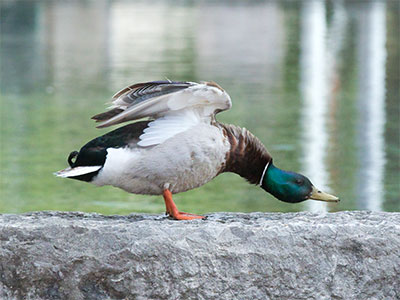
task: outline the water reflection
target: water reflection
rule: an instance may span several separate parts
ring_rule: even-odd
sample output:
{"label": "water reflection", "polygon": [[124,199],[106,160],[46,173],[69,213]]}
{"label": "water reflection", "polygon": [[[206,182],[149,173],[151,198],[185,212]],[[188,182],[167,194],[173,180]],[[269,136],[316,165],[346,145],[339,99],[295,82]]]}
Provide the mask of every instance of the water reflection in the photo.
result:
{"label": "water reflection", "polygon": [[1,47],[0,56],[1,62],[0,67],[1,75],[0,86],[2,92],[15,93],[27,92],[33,88],[39,82],[43,81],[46,73],[44,67],[46,63],[42,54],[43,50],[43,46],[37,36],[44,36],[43,31],[43,27],[38,24],[38,19],[35,15],[42,10],[33,2],[27,2],[21,5],[11,2],[0,2],[0,16],[1,28],[0,43]]}
{"label": "water reflection", "polygon": [[[328,139],[326,127],[327,107],[328,103],[326,51],[325,37],[326,33],[325,4],[321,1],[307,1],[302,4],[301,19],[302,17],[301,30],[301,79],[300,83],[301,87],[303,102],[302,108],[303,112],[302,120],[303,136],[304,173],[308,175],[316,186],[323,190],[327,190],[328,175],[325,163],[325,154],[327,150],[327,143]],[[312,211],[326,211],[326,204],[322,202],[308,201],[308,208]]]}
{"label": "water reflection", "polygon": [[[117,2],[111,7],[110,26],[110,35],[109,39],[110,47],[110,83],[113,89],[120,89],[122,85],[128,84],[136,80],[143,81],[158,78],[164,79],[171,72],[175,73],[173,77],[189,78],[193,78],[195,69],[193,59],[193,26],[187,26],[195,17],[193,8],[187,7],[172,7],[162,2],[149,8],[145,2],[134,5],[128,2]],[[146,72],[141,73],[142,69]]]}
{"label": "water reflection", "polygon": [[[110,18],[108,2],[102,1],[95,3],[80,1],[73,2],[67,1],[59,1],[49,4],[43,2],[42,16],[43,28],[48,31],[41,35],[47,48],[45,54],[51,67],[50,73],[52,78],[52,82],[55,89],[66,91],[72,86],[76,88],[82,88],[86,87],[85,82],[93,86],[97,86],[97,82],[101,83],[107,80],[107,70],[109,66],[109,22]],[[81,77],[84,81],[76,80]]]}
{"label": "water reflection", "polygon": [[[305,205],[289,205],[277,201],[233,175],[225,174],[201,189],[176,196],[181,209],[200,213],[221,210],[252,211],[328,210],[361,209],[381,210],[388,195],[392,195],[390,210],[400,210],[393,185],[386,192],[382,183],[389,178],[400,178],[396,168],[384,170],[391,162],[385,160],[387,149],[399,149],[394,137],[384,139],[386,116],[399,102],[387,102],[386,94],[393,97],[398,84],[385,87],[385,79],[397,78],[384,64],[395,65],[398,48],[396,41],[398,13],[384,2],[310,1],[293,2],[269,1],[250,4],[213,3],[183,4],[160,1],[149,6],[145,2],[116,1],[1,1],[0,80],[1,106],[8,109],[1,111],[1,168],[0,211],[19,211],[45,209],[57,209],[95,211],[106,213],[127,213],[131,211],[163,211],[161,199],[129,195],[112,188],[95,189],[82,183],[53,179],[52,172],[65,166],[65,155],[93,137],[105,132],[96,130],[88,117],[102,110],[103,104],[114,91],[132,82],[156,79],[215,80],[228,90],[234,102],[232,110],[221,115],[220,120],[247,127],[266,143],[279,167],[304,172],[320,188],[344,198],[340,205],[326,207],[324,203],[310,202]],[[398,128],[399,124],[391,118],[389,128]]]}
{"label": "water reflection", "polygon": [[358,78],[359,82],[358,91],[358,101],[359,117],[357,126],[358,130],[359,146],[359,155],[360,167],[358,173],[357,189],[359,193],[357,198],[358,206],[362,209],[366,209],[376,211],[382,210],[382,205],[385,191],[383,185],[385,160],[384,145],[384,128],[386,119],[385,114],[385,78],[386,50],[385,46],[386,40],[386,8],[384,2],[372,2],[365,5],[358,15],[359,40],[358,45],[358,57],[359,71]]}
{"label": "water reflection", "polygon": [[[333,4],[332,21],[329,28],[326,19],[326,5],[324,1],[306,1],[302,5],[301,48],[301,74],[300,87],[302,92],[303,104],[302,124],[304,135],[303,153],[304,157],[304,173],[313,178],[314,184],[321,189],[331,192],[331,188],[328,184],[331,180],[327,162],[328,143],[333,140],[328,136],[331,131],[328,127],[331,120],[334,116],[334,111],[338,101],[337,96],[339,90],[338,81],[339,74],[340,56],[346,31],[347,18],[343,2],[338,0]],[[327,212],[327,204],[322,202],[309,201],[307,208],[313,212]]]}

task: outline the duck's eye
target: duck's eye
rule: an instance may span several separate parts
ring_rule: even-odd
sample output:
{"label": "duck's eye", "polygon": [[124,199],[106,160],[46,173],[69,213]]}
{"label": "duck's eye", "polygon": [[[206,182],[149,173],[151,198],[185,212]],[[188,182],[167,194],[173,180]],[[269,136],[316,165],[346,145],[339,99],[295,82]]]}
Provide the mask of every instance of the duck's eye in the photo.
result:
{"label": "duck's eye", "polygon": [[296,179],[295,182],[297,185],[301,185],[305,182],[301,179]]}

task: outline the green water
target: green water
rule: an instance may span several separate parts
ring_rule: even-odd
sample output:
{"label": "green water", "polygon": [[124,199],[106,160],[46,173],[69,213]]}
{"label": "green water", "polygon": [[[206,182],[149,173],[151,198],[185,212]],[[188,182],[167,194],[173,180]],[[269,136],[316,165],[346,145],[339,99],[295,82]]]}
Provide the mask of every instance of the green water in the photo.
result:
{"label": "green water", "polygon": [[90,116],[103,111],[114,92],[133,82],[165,79],[197,81],[210,80],[218,82],[231,96],[234,108],[219,115],[219,121],[245,126],[264,142],[278,167],[304,173],[318,186],[341,197],[340,205],[316,206],[308,202],[294,205],[283,203],[234,174],[222,174],[203,187],[174,196],[180,210],[196,213],[223,211],[277,211],[326,210],[331,211],[361,209],[400,211],[399,144],[399,6],[398,2],[292,1],[246,3],[216,2],[170,2],[158,1],[149,5],[145,2],[109,1],[1,1],[0,6],[1,37],[0,41],[1,151],[0,212],[13,213],[41,210],[65,210],[120,214],[135,212],[161,213],[165,210],[162,197],[132,195],[112,187],[96,187],[86,183],[54,177],[52,173],[67,166],[66,159],[69,153],[107,130],[96,130]]}

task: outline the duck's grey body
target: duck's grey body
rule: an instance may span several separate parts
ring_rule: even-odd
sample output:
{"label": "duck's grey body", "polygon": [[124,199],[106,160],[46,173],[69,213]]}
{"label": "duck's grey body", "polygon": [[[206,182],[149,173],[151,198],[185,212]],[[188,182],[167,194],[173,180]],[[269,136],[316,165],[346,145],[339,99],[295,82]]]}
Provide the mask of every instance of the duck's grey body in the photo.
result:
{"label": "duck's grey body", "polygon": [[[104,127],[148,116],[153,120],[133,123],[110,132],[89,142],[78,152],[71,153],[69,159],[70,167],[55,174],[59,176],[87,181],[99,186],[110,185],[120,188],[131,193],[157,195],[161,194],[167,189],[173,193],[183,192],[203,185],[222,172],[229,171],[240,173],[235,161],[235,156],[244,155],[245,146],[244,141],[248,142],[248,132],[234,126],[219,124],[215,118],[215,113],[231,108],[231,101],[229,95],[215,83],[163,82],[153,82],[130,86],[115,95],[111,111],[94,116],[95,120],[103,122],[98,127]],[[261,170],[258,166],[255,170],[257,181],[270,157],[265,149],[261,154]],[[244,167],[251,169],[251,165]]]}
{"label": "duck's grey body", "polygon": [[173,193],[180,193],[203,185],[211,180],[220,173],[226,162],[227,154],[230,150],[231,146],[221,127],[217,124],[200,123],[185,131],[180,133],[158,145],[143,148],[132,145],[121,148],[108,148],[106,161],[103,167],[91,182],[99,186],[106,185],[112,185],[131,193],[139,194],[160,195],[166,187]]}

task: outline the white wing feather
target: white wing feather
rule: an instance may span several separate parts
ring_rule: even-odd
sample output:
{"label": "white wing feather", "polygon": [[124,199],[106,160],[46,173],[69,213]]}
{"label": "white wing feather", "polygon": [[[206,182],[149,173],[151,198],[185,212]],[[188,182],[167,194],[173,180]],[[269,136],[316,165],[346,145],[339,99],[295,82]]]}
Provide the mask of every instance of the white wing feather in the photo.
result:
{"label": "white wing feather", "polygon": [[179,133],[183,132],[201,122],[206,120],[199,115],[196,110],[183,110],[170,113],[149,123],[148,127],[144,131],[144,132],[140,137],[141,142],[137,142],[139,146],[144,147],[160,144],[169,138],[174,136]]}

